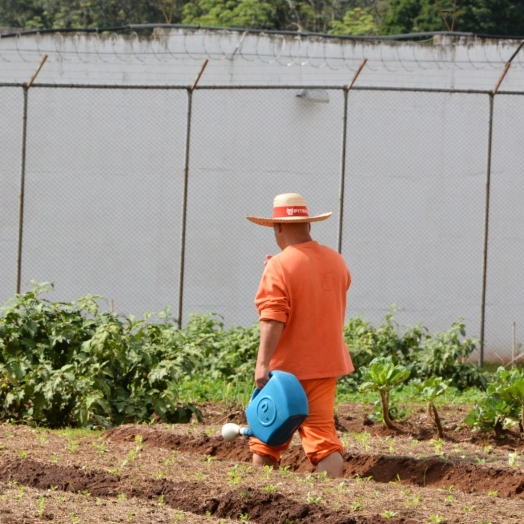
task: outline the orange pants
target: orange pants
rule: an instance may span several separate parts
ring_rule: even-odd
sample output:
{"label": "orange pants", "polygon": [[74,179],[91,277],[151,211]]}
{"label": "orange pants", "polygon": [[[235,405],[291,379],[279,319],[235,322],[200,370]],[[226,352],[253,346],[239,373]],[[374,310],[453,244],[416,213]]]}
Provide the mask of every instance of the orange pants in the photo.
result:
{"label": "orange pants", "polygon": [[[337,437],[334,420],[334,406],[337,377],[332,378],[316,379],[300,381],[308,398],[309,414],[298,430],[303,449],[312,464],[316,466],[320,461],[336,451],[343,455],[343,445]],[[282,452],[289,447],[292,437],[283,445],[276,447],[269,446],[255,437],[251,437],[249,444],[251,452],[261,456],[268,456],[276,462],[280,461]]]}

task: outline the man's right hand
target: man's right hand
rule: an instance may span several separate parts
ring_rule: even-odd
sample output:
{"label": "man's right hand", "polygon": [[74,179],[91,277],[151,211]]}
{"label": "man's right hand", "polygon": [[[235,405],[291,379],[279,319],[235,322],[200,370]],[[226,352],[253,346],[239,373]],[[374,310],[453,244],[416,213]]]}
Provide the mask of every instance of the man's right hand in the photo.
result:
{"label": "man's right hand", "polygon": [[269,374],[270,372],[269,366],[261,364],[257,364],[255,371],[255,381],[256,387],[260,390],[266,385],[270,378]]}

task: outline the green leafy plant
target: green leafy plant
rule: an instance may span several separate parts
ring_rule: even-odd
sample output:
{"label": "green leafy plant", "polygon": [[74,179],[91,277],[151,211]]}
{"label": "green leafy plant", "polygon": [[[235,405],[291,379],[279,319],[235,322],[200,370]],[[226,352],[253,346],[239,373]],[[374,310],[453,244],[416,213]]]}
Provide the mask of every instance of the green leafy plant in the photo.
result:
{"label": "green leafy plant", "polygon": [[397,515],[397,513],[393,511],[386,510],[381,514],[384,518],[388,519],[393,518]]}
{"label": "green leafy plant", "polygon": [[474,405],[473,409],[469,412],[464,421],[474,429],[484,431],[494,430],[498,435],[502,432],[506,424],[511,421],[515,421],[519,423],[522,431],[524,420],[524,374],[517,369],[507,370],[503,367],[499,367],[488,384],[486,390],[484,397]]}
{"label": "green leafy plant", "polygon": [[322,504],[322,497],[320,496],[315,496],[310,493],[312,492],[308,492],[307,497],[307,503],[310,504],[315,504],[319,505]]}
{"label": "green leafy plant", "polygon": [[390,428],[394,429],[390,414],[390,393],[393,388],[402,384],[409,378],[410,371],[401,365],[395,365],[390,358],[379,357],[372,360],[368,367],[363,370],[362,384],[358,388],[363,391],[367,390],[376,391],[380,394],[380,398],[382,407],[382,415],[385,425]]}
{"label": "green leafy plant", "polygon": [[445,381],[440,377],[430,377],[424,381],[417,379],[411,382],[419,391],[421,399],[427,403],[427,412],[429,420],[433,420],[437,428],[438,434],[440,439],[444,439],[443,431],[436,405],[436,399],[445,392],[449,385],[450,380]]}
{"label": "green leafy plant", "polygon": [[394,363],[402,365],[414,373],[417,353],[421,350],[421,346],[427,335],[427,329],[420,325],[410,328],[405,328],[403,334],[394,319],[398,309],[393,305],[386,315],[384,321],[376,328],[372,326],[370,322],[360,316],[350,318],[344,326],[344,338],[356,368],[356,372],[341,379],[341,384],[352,385],[356,388],[362,379],[362,370],[370,365],[373,359],[379,357],[391,358]]}
{"label": "green leafy plant", "polygon": [[448,331],[434,334],[425,338],[421,351],[417,353],[417,367],[420,378],[440,377],[444,380],[448,380],[450,385],[462,390],[472,387],[485,388],[486,383],[485,376],[476,364],[467,362],[469,357],[476,349],[477,340],[466,338],[466,326],[461,318],[459,321],[454,323]]}
{"label": "green leafy plant", "polygon": [[191,325],[185,331],[179,330],[167,310],[158,315],[159,322],[150,322],[150,314],[139,320],[100,310],[100,297],[89,295],[71,303],[47,301],[40,296],[53,289],[53,284],[33,282],[34,288],[24,294],[13,297],[0,311],[0,420],[22,420],[29,423],[52,427],[71,426],[105,427],[126,422],[148,421],[154,416],[166,422],[187,422],[193,416],[202,417],[197,408],[191,405],[179,403],[177,389],[180,382],[197,368],[202,355]]}

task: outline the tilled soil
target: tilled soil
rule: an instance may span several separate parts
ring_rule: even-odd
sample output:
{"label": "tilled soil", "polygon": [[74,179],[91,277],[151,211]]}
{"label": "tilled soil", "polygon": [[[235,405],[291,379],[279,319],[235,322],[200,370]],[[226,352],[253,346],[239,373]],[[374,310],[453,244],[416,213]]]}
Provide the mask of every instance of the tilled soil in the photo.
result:
{"label": "tilled soil", "polygon": [[296,438],[283,457],[279,470],[253,467],[246,438],[240,438],[229,444],[219,435],[222,424],[229,421],[245,423],[240,407],[209,404],[203,407],[206,422],[183,425],[131,425],[115,428],[105,433],[53,432],[21,426],[0,425],[0,523],[59,522],[217,522],[242,521],[262,523],[314,523],[381,524],[386,523],[423,524],[435,522],[461,524],[495,524],[524,522],[524,463],[520,456],[524,449],[524,440],[517,429],[498,435],[477,435],[461,424],[467,409],[451,406],[441,409],[446,438],[440,440],[421,408],[391,430],[369,420],[370,407],[352,404],[338,405],[336,418],[339,435],[345,446],[344,478],[333,480],[318,475],[305,456]]}

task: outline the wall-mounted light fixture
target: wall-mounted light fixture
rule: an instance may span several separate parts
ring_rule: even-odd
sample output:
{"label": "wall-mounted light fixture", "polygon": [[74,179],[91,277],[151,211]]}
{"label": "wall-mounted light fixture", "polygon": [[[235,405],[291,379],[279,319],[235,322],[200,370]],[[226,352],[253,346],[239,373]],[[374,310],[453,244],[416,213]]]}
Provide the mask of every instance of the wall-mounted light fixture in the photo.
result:
{"label": "wall-mounted light fixture", "polygon": [[296,96],[304,100],[319,103],[329,103],[329,95],[327,90],[321,89],[302,89],[296,93]]}

